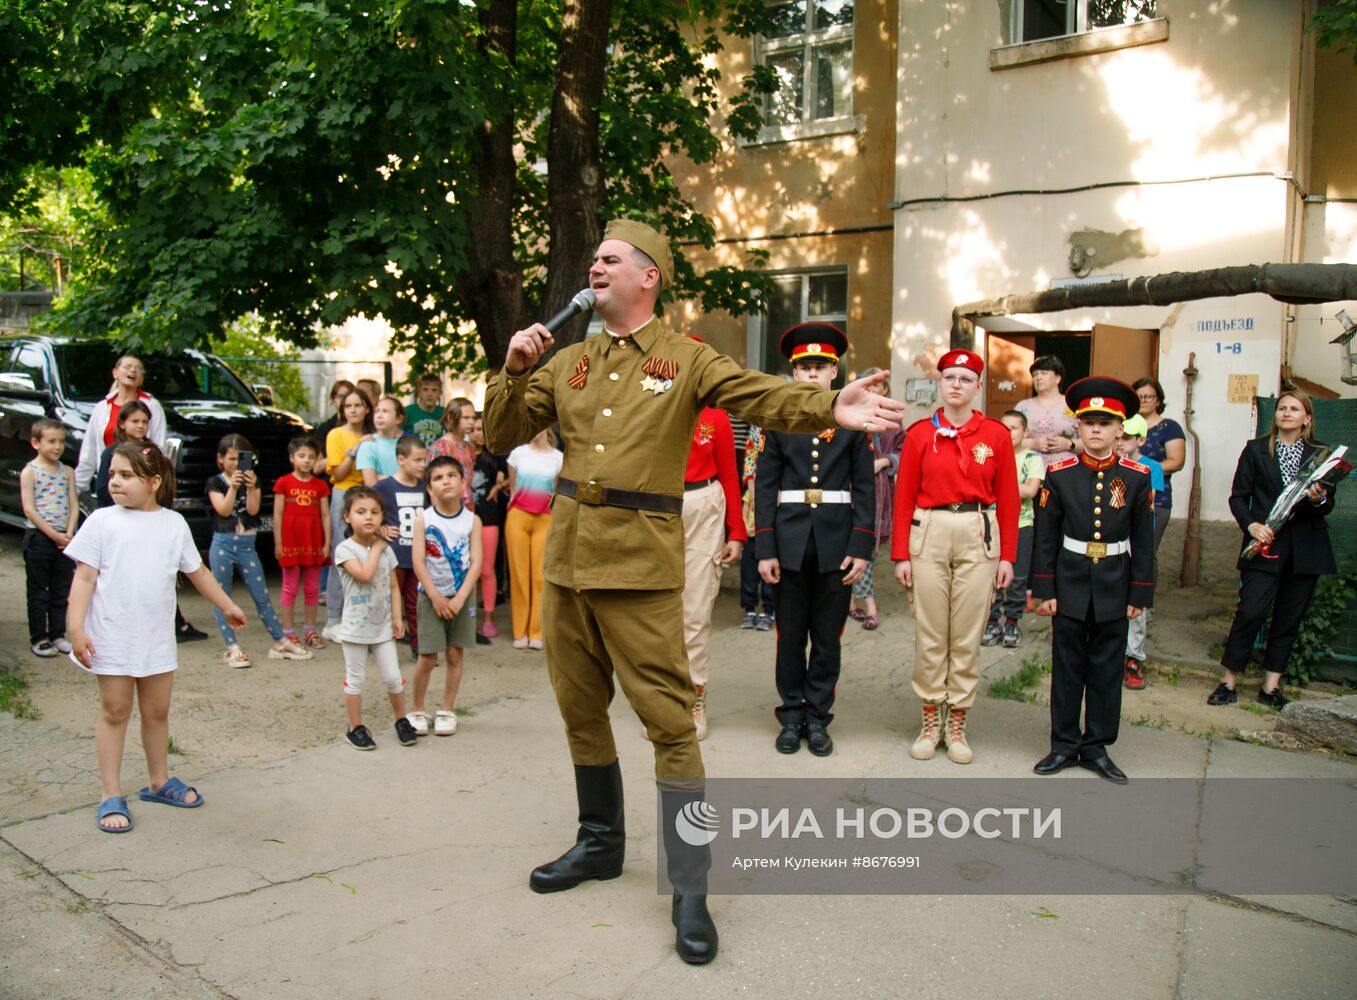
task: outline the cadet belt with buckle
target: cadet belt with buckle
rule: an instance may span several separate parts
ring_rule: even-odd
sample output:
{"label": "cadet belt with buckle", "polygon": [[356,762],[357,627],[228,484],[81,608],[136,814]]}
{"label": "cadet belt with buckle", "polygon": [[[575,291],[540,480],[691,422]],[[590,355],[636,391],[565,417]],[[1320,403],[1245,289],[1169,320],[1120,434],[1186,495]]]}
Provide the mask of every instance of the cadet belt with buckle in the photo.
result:
{"label": "cadet belt with buckle", "polygon": [[977,502],[966,502],[964,503],[955,503],[942,505],[932,508],[924,508],[933,510],[951,512],[981,512],[994,509],[994,505]]}
{"label": "cadet belt with buckle", "polygon": [[1129,540],[1109,543],[1097,541],[1091,541],[1087,542],[1074,539],[1068,536],[1064,536],[1063,547],[1067,550],[1081,555],[1085,555],[1096,562],[1103,558],[1129,553],[1130,549]]}
{"label": "cadet belt with buckle", "polygon": [[596,506],[606,506],[647,511],[678,514],[682,512],[683,502],[681,497],[606,487],[591,482],[581,484],[565,478],[557,478],[556,493],[575,500],[581,504]]}
{"label": "cadet belt with buckle", "polygon": [[788,503],[825,504],[851,504],[851,491],[832,491],[817,489],[805,490],[778,490],[778,504]]}
{"label": "cadet belt with buckle", "polygon": [[713,476],[702,480],[694,482],[685,482],[684,487],[685,491],[695,491],[706,487],[718,481],[717,477]]}

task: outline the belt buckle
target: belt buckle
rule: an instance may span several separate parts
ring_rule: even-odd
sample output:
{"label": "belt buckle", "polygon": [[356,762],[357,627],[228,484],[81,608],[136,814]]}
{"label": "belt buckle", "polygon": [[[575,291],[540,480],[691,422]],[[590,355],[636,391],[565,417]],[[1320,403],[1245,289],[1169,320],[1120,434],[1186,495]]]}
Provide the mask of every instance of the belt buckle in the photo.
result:
{"label": "belt buckle", "polygon": [[804,490],[805,502],[812,505],[817,505],[823,503],[823,490],[819,488],[809,489]]}
{"label": "belt buckle", "polygon": [[1087,543],[1086,555],[1095,563],[1107,556],[1107,543],[1099,541],[1091,541]]}
{"label": "belt buckle", "polygon": [[960,512],[962,505],[959,501],[958,503],[951,503],[947,505],[947,509],[952,512]]}
{"label": "belt buckle", "polygon": [[576,494],[575,498],[578,502],[590,505],[601,505],[603,501],[603,487],[595,482],[578,483],[576,487]]}

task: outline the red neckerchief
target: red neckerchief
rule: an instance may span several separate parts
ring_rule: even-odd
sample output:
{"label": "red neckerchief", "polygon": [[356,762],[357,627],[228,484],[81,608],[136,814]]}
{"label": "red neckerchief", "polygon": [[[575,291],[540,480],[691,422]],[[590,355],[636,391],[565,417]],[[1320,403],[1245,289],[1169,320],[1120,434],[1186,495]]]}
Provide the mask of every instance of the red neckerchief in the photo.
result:
{"label": "red neckerchief", "polygon": [[[972,416],[966,423],[958,427],[947,421],[940,407],[931,418],[931,422],[935,428],[932,445],[934,453],[938,452],[938,437],[957,439],[969,436],[977,432],[983,424],[985,417],[980,411],[972,411]],[[958,440],[957,444],[959,455],[959,469],[965,474],[972,459],[971,451]]]}

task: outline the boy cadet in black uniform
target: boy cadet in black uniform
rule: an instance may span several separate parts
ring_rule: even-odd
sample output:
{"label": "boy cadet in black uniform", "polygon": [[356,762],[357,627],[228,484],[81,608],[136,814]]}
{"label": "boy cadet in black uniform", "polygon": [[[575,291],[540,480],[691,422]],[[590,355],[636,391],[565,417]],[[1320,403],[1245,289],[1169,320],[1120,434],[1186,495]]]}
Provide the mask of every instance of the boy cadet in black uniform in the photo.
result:
{"label": "boy cadet in black uniform", "polygon": [[[1119,785],[1127,782],[1126,775],[1111,761],[1106,748],[1117,739],[1120,717],[1123,655],[1129,622],[1153,604],[1155,573],[1153,494],[1148,467],[1116,455],[1115,446],[1123,419],[1138,411],[1138,397],[1129,386],[1115,378],[1090,377],[1074,383],[1066,392],[1067,405],[1078,419],[1082,454],[1051,466],[1038,499],[1032,589],[1044,613],[1052,615],[1051,752],[1034,766],[1036,774],[1053,774],[1076,763]],[[1080,729],[1080,704],[1086,704],[1084,727]]]}
{"label": "boy cadet in black uniform", "polygon": [[[757,465],[755,490],[756,550],[761,578],[774,585],[777,632],[776,682],[782,705],[775,711],[782,728],[774,744],[779,753],[796,753],[804,736],[813,755],[828,756],[834,747],[827,730],[840,670],[840,640],[849,610],[852,583],[862,575],[874,549],[875,479],[868,435],[837,427],[815,435],[765,431]],[[780,350],[792,363],[794,380],[815,383],[828,390],[837,374],[838,360],[848,348],[846,336],[831,324],[807,323],[788,329],[780,339]]]}

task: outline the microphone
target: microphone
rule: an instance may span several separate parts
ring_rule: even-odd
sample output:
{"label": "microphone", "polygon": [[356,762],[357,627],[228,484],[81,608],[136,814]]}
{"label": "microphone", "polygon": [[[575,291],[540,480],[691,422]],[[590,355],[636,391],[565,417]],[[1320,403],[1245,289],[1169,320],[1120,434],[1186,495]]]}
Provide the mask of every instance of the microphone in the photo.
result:
{"label": "microphone", "polygon": [[597,298],[596,294],[592,289],[586,288],[575,294],[567,305],[544,323],[549,332],[554,334],[569,321],[582,312],[591,309],[595,303]]}

